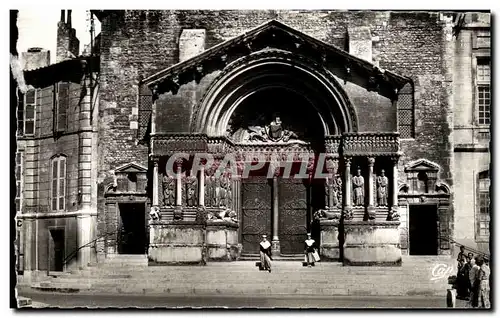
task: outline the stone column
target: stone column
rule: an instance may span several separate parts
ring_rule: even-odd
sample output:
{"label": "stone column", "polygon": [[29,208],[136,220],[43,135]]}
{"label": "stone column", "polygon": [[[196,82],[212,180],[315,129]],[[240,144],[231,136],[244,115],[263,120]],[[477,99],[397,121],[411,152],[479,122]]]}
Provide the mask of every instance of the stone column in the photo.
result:
{"label": "stone column", "polygon": [[351,192],[352,188],[352,180],[350,170],[351,162],[351,158],[346,158],[345,161],[345,206],[351,208],[352,206],[352,196]]}
{"label": "stone column", "polygon": [[351,172],[350,173],[351,162],[352,158],[347,157],[345,159],[344,157],[345,167],[345,190],[344,197],[345,201],[344,212],[344,217],[347,221],[348,220],[352,219],[352,196],[351,191],[352,187]]}
{"label": "stone column", "polygon": [[278,180],[277,176],[273,176],[273,227],[272,240],[275,241],[279,241],[278,232],[279,211],[278,192]]}
{"label": "stone column", "polygon": [[333,199],[333,187],[330,181],[330,179],[333,179],[334,181],[334,175],[332,174],[330,174],[326,180],[328,188],[328,206],[330,209],[334,208]]}
{"label": "stone column", "polygon": [[204,166],[201,166],[200,170],[199,185],[199,205],[201,206],[205,206],[205,171]]}
{"label": "stone column", "polygon": [[367,210],[369,220],[374,220],[376,216],[375,208],[374,203],[374,178],[373,171],[375,160],[375,158],[369,156],[368,161],[369,172],[368,177],[368,196],[369,202]]}
{"label": "stone column", "polygon": [[181,173],[182,169],[182,159],[175,162],[176,166],[176,205],[174,209],[174,220],[182,220],[183,218],[182,205],[182,177]]}
{"label": "stone column", "polygon": [[400,220],[399,219],[398,206],[398,164],[399,158],[397,157],[393,157],[392,160],[393,164],[393,168],[392,189],[392,205],[391,210],[389,214],[389,220],[396,221]]}
{"label": "stone column", "polygon": [[153,207],[157,207],[159,204],[158,205],[159,200],[158,195],[158,161],[155,157],[155,159],[153,163],[154,164],[153,171],[153,191],[152,205]]}
{"label": "stone column", "polygon": [[273,177],[273,226],[272,231],[273,229],[272,238],[272,252],[275,256],[280,254],[280,245],[278,233],[279,229],[278,223],[279,221],[279,212],[278,185],[279,187],[278,179],[279,167],[277,170],[278,173],[275,173]]}
{"label": "stone column", "polygon": [[181,181],[182,175],[181,177],[182,165],[178,162],[176,162],[176,206],[182,206],[182,179]]}

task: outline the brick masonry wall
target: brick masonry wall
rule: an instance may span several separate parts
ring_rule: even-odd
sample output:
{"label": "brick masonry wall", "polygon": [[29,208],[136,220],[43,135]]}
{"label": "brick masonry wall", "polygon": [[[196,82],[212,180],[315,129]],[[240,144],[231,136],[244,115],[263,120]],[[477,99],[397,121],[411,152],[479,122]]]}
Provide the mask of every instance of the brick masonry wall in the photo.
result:
{"label": "brick masonry wall", "polygon": [[[101,43],[101,90],[99,110],[99,178],[101,194],[105,184],[112,182],[112,171],[116,166],[132,161],[146,165],[148,150],[146,146],[135,144],[135,131],[129,128],[129,118],[136,103],[139,78],[151,75],[178,62],[178,51],[177,42],[183,28],[206,29],[206,48],[236,36],[271,19],[276,19],[315,38],[344,49],[348,42],[347,27],[369,26],[373,38],[373,59],[380,67],[412,78],[415,83],[416,100],[415,109],[415,120],[416,124],[415,139],[400,142],[404,154],[400,162],[400,180],[404,183],[403,165],[413,160],[425,158],[435,162],[441,166],[439,178],[452,186],[451,170],[452,150],[450,138],[452,127],[450,95],[451,89],[447,73],[451,68],[447,61],[452,60],[453,51],[447,50],[446,32],[452,31],[440,17],[439,13],[409,12],[385,12],[271,11],[130,11],[113,13],[102,20]],[[190,113],[184,104],[176,102],[168,112],[178,124],[170,127],[168,131],[184,130]],[[366,131],[370,122],[380,122],[379,113],[373,108],[361,112],[358,108],[358,115],[364,117]],[[173,109],[183,110],[181,115]],[[99,210],[104,209],[102,199]],[[394,125],[394,121],[386,124]]]}

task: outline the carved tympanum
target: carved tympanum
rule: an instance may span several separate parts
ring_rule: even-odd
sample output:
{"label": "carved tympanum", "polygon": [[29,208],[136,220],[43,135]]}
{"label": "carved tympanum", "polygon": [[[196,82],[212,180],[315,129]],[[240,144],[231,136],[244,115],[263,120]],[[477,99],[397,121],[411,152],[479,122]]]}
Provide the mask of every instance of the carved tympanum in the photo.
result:
{"label": "carved tympanum", "polygon": [[[241,130],[237,130],[233,135],[233,139],[240,140],[240,138],[242,142],[252,143],[256,142],[261,143],[271,143],[275,142],[282,143],[305,143],[304,141],[300,140],[299,136],[296,132],[289,130],[284,127],[280,117],[276,116],[269,124],[265,125],[261,125],[257,124],[253,125],[249,125],[244,131],[242,135],[238,137],[234,136],[237,134],[241,134]],[[229,129],[229,134],[231,134],[232,128]]]}

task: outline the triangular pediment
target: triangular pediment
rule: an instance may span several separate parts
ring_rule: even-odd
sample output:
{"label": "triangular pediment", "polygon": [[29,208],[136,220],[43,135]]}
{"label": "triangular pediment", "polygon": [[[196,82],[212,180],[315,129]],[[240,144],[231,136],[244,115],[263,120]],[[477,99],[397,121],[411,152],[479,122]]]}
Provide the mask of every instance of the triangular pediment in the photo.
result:
{"label": "triangular pediment", "polygon": [[405,171],[428,171],[435,172],[439,171],[440,168],[437,164],[430,161],[426,159],[420,159],[415,161],[414,161],[405,166]]}
{"label": "triangular pediment", "polygon": [[122,173],[147,173],[147,168],[144,167],[136,163],[132,162],[121,166],[115,169],[115,174]]}
{"label": "triangular pediment", "polygon": [[340,72],[340,77],[347,81],[353,82],[370,90],[375,90],[384,96],[393,97],[395,93],[412,79],[382,70],[373,64],[350,54],[342,49],[314,38],[275,20],[271,20],[238,36],[218,44],[191,58],[174,65],[143,80],[140,84],[149,87],[157,94],[169,91],[175,92],[178,87],[195,79],[198,80],[212,71],[223,68],[240,58],[259,51],[274,49],[291,52],[296,56],[302,56],[316,64]]}

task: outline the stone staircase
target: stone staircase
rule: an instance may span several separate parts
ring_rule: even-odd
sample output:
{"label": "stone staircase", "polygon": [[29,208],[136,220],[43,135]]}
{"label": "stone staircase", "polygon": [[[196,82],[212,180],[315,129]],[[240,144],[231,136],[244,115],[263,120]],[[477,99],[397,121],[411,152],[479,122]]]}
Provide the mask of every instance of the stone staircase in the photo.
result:
{"label": "stone staircase", "polygon": [[399,267],[378,267],[344,266],[339,263],[318,263],[312,268],[303,267],[301,261],[274,261],[272,272],[259,271],[254,261],[218,262],[209,263],[205,266],[148,266],[146,256],[119,255],[108,259],[103,264],[55,277],[48,277],[42,281],[31,284],[31,288],[48,291],[65,292],[76,292],[98,294],[120,293],[160,295],[168,294],[199,295],[311,295],[330,296],[339,295],[418,296],[446,296],[448,285],[448,276],[455,274],[455,269],[449,272],[444,269],[455,265],[450,256],[415,257],[407,256],[403,258],[403,265]]}

